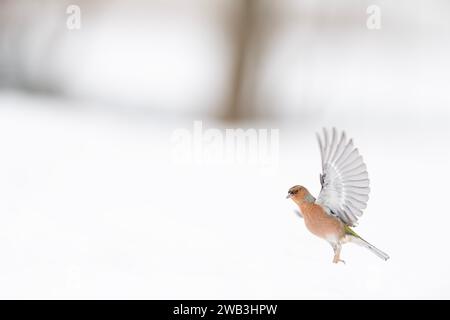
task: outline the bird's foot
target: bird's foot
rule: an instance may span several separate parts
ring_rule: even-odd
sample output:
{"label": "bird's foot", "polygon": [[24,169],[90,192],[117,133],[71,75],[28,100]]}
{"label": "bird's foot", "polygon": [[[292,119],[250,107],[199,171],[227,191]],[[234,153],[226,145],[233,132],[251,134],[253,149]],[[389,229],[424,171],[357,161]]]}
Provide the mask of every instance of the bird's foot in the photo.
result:
{"label": "bird's foot", "polygon": [[333,259],[333,263],[338,264],[340,262],[342,262],[345,266],[346,262],[344,260],[340,259],[337,257],[336,257]]}

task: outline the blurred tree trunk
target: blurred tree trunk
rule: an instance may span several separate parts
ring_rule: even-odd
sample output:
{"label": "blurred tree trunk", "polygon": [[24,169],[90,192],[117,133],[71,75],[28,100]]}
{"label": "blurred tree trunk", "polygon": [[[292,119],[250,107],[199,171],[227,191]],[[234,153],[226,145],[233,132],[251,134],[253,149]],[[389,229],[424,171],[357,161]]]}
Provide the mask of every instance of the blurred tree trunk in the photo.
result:
{"label": "blurred tree trunk", "polygon": [[257,0],[242,0],[238,12],[240,12],[234,32],[234,54],[231,77],[230,81],[231,87],[228,99],[226,102],[225,110],[223,118],[228,121],[236,121],[243,118],[248,118],[253,116],[253,84],[251,80],[253,73],[252,66],[250,62],[251,58],[251,54],[256,26]]}

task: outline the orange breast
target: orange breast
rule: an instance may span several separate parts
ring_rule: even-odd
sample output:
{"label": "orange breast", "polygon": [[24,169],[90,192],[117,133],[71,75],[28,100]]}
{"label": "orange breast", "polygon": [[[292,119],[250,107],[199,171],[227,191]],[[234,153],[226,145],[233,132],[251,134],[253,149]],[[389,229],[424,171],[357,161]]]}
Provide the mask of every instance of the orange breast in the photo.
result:
{"label": "orange breast", "polygon": [[342,222],[336,218],[331,216],[327,214],[321,206],[313,203],[303,203],[300,208],[304,217],[306,228],[312,233],[319,237],[333,242],[338,240],[345,235],[344,226]]}

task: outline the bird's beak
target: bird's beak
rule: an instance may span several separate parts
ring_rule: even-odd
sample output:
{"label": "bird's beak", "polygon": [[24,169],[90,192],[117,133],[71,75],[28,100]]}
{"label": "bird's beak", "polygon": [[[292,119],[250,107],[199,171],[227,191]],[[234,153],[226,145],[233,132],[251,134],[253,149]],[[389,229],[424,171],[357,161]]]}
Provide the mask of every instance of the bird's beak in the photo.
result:
{"label": "bird's beak", "polygon": [[286,199],[292,198],[291,197],[291,195],[289,193],[286,197]]}

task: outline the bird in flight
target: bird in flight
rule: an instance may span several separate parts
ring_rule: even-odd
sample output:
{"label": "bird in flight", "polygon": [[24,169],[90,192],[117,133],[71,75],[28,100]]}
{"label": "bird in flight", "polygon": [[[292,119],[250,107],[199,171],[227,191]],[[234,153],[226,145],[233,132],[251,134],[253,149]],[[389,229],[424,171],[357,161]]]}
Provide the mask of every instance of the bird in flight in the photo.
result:
{"label": "bird in flight", "polygon": [[369,181],[366,166],[357,148],[354,147],[352,139],[347,141],[345,132],[339,133],[334,127],[330,134],[324,127],[322,136],[317,134],[321,154],[322,166],[322,174],[319,175],[322,188],[318,198],[313,197],[305,187],[298,185],[291,187],[286,198],[291,199],[297,204],[300,210],[299,214],[304,218],[305,225],[310,232],[330,243],[334,252],[333,263],[346,262],[340,259],[341,248],[344,243],[354,243],[367,248],[379,257],[385,260],[389,259],[388,255],[365,240],[351,229],[362,215],[367,204],[369,191]]}

